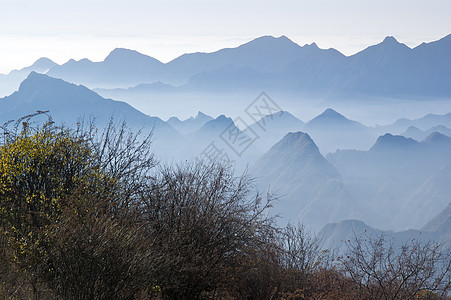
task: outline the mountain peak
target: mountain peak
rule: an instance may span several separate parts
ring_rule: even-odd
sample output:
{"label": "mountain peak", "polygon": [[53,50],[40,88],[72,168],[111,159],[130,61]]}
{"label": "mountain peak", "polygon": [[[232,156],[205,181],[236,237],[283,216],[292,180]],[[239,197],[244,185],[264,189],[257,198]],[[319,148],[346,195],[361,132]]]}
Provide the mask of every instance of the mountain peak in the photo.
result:
{"label": "mountain peak", "polygon": [[391,36],[386,36],[383,41],[382,43],[391,44],[399,44],[399,43],[396,39],[395,37]]}
{"label": "mountain peak", "polygon": [[327,108],[321,115],[330,116],[343,117],[345,117],[333,109],[331,108]]}
{"label": "mountain peak", "polygon": [[310,136],[307,133],[300,131],[296,132],[291,132],[285,135],[273,148],[283,149],[295,153],[307,153],[309,154],[313,152],[319,154],[319,150],[317,146]]}
{"label": "mountain peak", "polygon": [[[276,173],[290,173],[287,180],[292,180],[302,174],[301,170],[305,168],[313,168],[328,176],[330,178],[339,178],[338,172],[327,161],[321,154],[317,146],[311,137],[307,133],[300,131],[287,133],[282,139],[269,149],[258,162],[258,165],[265,166],[265,165],[273,171],[277,169]],[[265,171],[261,170],[263,175]]]}
{"label": "mountain peak", "polygon": [[50,59],[45,57],[41,57],[33,63],[30,67],[34,69],[49,69],[57,64]]}
{"label": "mountain peak", "polygon": [[413,139],[398,135],[393,135],[389,133],[384,134],[386,135],[380,136],[379,136],[375,144],[371,147],[370,151],[378,151],[382,150],[382,151],[386,150],[403,149],[410,148],[410,147],[418,145],[419,143]]}
{"label": "mountain peak", "polygon": [[157,62],[161,64],[161,62],[156,59],[141,53],[135,50],[132,50],[124,48],[115,48],[105,59],[104,61],[107,62],[125,62],[123,61],[138,63],[144,63],[147,61]]}
{"label": "mountain peak", "polygon": [[299,45],[294,42],[287,37],[285,36],[276,37],[269,35],[265,35],[252,40],[240,46],[241,47],[246,47],[244,48],[251,47],[266,48],[270,48],[272,49],[276,47],[287,48],[295,47],[299,47]]}
{"label": "mountain peak", "polygon": [[366,129],[364,125],[356,121],[351,120],[347,118],[343,115],[331,108],[327,108],[324,112],[314,118],[307,123],[307,128],[311,130],[319,129],[336,131],[337,130],[361,130]]}
{"label": "mountain peak", "polygon": [[30,72],[26,79],[21,83],[19,87],[19,91],[23,91],[27,89],[30,86],[42,85],[44,82],[48,82],[53,80],[51,79],[58,80],[49,76],[32,71],[33,72]]}
{"label": "mountain peak", "polygon": [[226,115],[221,115],[216,118],[217,119],[212,119],[204,123],[197,132],[221,132],[226,128],[229,126],[234,125],[234,123],[232,119],[225,116]]}
{"label": "mountain peak", "polygon": [[304,47],[312,48],[313,49],[319,49],[318,45],[314,42],[310,43],[312,44],[305,44]]}
{"label": "mountain peak", "polygon": [[396,49],[399,50],[403,51],[407,50],[411,50],[412,49],[403,43],[400,43],[395,37],[391,36],[388,36],[384,38],[384,40],[379,44],[377,45],[382,46],[384,46],[382,48]]}
{"label": "mountain peak", "polygon": [[205,114],[200,111],[199,110],[195,118],[193,119],[199,120],[203,119],[207,119],[211,120],[212,118],[209,116]]}
{"label": "mountain peak", "polygon": [[215,120],[215,121],[220,122],[227,122],[231,121],[231,118],[227,117],[226,116],[222,114],[223,115],[218,116]]}
{"label": "mountain peak", "polygon": [[328,108],[319,115],[310,121],[309,123],[312,122],[322,121],[329,120],[327,121],[334,120],[348,120],[347,118],[333,109],[332,108]]}
{"label": "mountain peak", "polygon": [[375,45],[372,45],[357,53],[350,57],[357,58],[361,58],[370,55],[369,57],[382,57],[386,57],[390,58],[392,54],[393,55],[404,55],[408,51],[413,50],[405,44],[399,42],[392,36],[386,36],[383,41]]}
{"label": "mountain peak", "polygon": [[40,76],[45,77],[43,76],[47,77],[48,77],[48,76],[41,74],[38,73],[34,71],[31,71],[25,80],[27,80],[31,78],[39,77]]}
{"label": "mountain peak", "polygon": [[124,48],[115,48],[114,51],[113,49],[105,59],[105,61],[111,60],[119,58],[123,58],[127,56],[142,56],[144,55],[134,50],[132,50]]}
{"label": "mountain peak", "polygon": [[423,142],[432,143],[447,143],[451,144],[451,138],[441,133],[437,132],[433,132],[427,137],[423,140]]}
{"label": "mountain peak", "polygon": [[79,90],[88,91],[93,94],[99,97],[96,93],[88,89],[83,86],[78,86],[76,85],[57,78],[51,77],[50,76],[32,71],[24,81],[23,80],[19,87],[18,92],[19,93],[27,95],[32,94],[36,94],[38,90],[40,93],[44,93],[50,95],[56,95],[62,92],[67,91],[68,88],[79,88]]}

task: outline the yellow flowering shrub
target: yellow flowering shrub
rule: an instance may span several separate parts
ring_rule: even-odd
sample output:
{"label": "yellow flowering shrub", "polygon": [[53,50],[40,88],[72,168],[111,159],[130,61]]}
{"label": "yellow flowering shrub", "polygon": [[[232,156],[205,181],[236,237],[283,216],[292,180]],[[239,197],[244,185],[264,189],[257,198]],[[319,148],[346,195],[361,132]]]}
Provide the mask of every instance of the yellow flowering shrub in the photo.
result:
{"label": "yellow flowering shrub", "polygon": [[87,185],[97,177],[101,177],[93,166],[95,159],[91,149],[82,136],[78,136],[65,129],[45,125],[37,129],[31,129],[25,125],[23,131],[13,136],[8,136],[0,146],[0,219],[3,232],[9,240],[10,245],[14,250],[15,259],[27,265],[35,265],[46,250],[45,244],[49,238],[50,233],[47,229],[49,225],[58,222],[65,199],[75,191]]}

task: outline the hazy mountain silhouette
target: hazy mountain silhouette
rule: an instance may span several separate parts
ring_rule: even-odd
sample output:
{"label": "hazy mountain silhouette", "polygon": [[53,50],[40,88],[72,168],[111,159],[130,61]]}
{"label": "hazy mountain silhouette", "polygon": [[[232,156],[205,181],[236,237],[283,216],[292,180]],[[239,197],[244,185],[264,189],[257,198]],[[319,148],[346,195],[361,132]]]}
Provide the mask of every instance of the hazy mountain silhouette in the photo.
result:
{"label": "hazy mountain silhouette", "polygon": [[[428,114],[423,117],[416,119],[411,119],[403,118],[399,119],[392,124],[375,128],[375,131],[380,132],[378,133],[385,132],[383,133],[390,132],[394,134],[401,134],[405,132],[409,127],[413,126],[421,130],[427,130],[439,126],[444,126],[451,129],[451,113],[441,115],[437,114]],[[439,129],[435,131],[440,131]]]}
{"label": "hazy mountain silhouette", "polygon": [[432,232],[436,232],[439,233],[443,241],[447,241],[448,245],[451,246],[451,203],[449,203],[439,214],[423,226],[421,230]]}
{"label": "hazy mountain silhouette", "polygon": [[329,108],[322,113],[308,122],[305,127],[308,129],[319,129],[323,130],[324,129],[329,130],[335,128],[333,127],[338,127],[338,130],[348,130],[365,129],[365,126],[358,122],[350,120],[334,110]]}
{"label": "hazy mountain silhouette", "polygon": [[411,68],[409,57],[411,49],[405,45],[400,43],[393,37],[386,37],[381,43],[367,48],[347,58],[346,62],[341,69],[341,73],[337,80],[333,89],[339,93],[348,93],[352,92],[360,94],[386,94],[390,95],[397,94],[400,87],[404,88],[408,88],[408,81],[406,87],[403,81]]}
{"label": "hazy mountain silhouette", "polygon": [[412,229],[401,231],[382,230],[374,228],[358,220],[344,220],[337,223],[332,223],[328,224],[321,229],[319,235],[322,239],[322,245],[324,249],[334,249],[342,254],[346,252],[348,248],[346,243],[352,243],[356,237],[364,240],[377,239],[383,236],[387,245],[392,242],[398,247],[405,243],[409,243],[416,240],[425,243],[430,242],[439,243],[444,251],[449,251],[451,247],[451,216],[450,205],[442,212],[429,222],[430,225],[426,226],[420,230],[412,230]]}
{"label": "hazy mountain silhouette", "polygon": [[11,119],[17,119],[21,117],[35,112],[38,110],[44,111],[48,110],[56,123],[64,123],[71,127],[82,118],[86,120],[95,119],[97,126],[101,127],[107,124],[112,116],[118,122],[125,120],[128,126],[138,129],[144,129],[148,132],[154,128],[154,140],[158,140],[162,147],[168,137],[175,140],[181,136],[177,131],[160,119],[156,117],[151,117],[140,112],[126,103],[103,98],[94,92],[83,86],[79,86],[57,79],[45,75],[32,72],[21,84],[18,91],[7,97],[0,99],[0,124]]}
{"label": "hazy mountain silhouette", "polygon": [[[115,49],[103,62],[92,62],[86,59],[78,61],[71,60],[61,66],[54,66],[47,74],[76,83],[82,83],[90,87],[114,88],[135,86],[139,84],[161,81],[167,84],[178,86],[181,91],[211,92],[244,90],[253,91],[263,87],[267,90],[278,90],[286,93],[341,97],[366,95],[371,96],[400,97],[439,97],[451,95],[451,59],[449,55],[451,51],[451,34],[437,41],[422,44],[412,49],[400,43],[393,37],[386,37],[381,43],[369,47],[353,55],[347,57],[334,49],[321,49],[315,44],[300,46],[284,36],[279,37],[263,36],[235,48],[228,48],[210,53],[197,53],[185,54],[165,64],[153,58],[131,50]],[[153,89],[149,88],[145,93],[155,93]],[[172,93],[174,89],[167,89],[163,92]]]}
{"label": "hazy mountain silhouette", "polygon": [[451,33],[439,40],[428,43],[423,43],[412,50],[412,62],[415,67],[414,73],[409,74],[413,77],[410,83],[411,92],[418,94],[424,94],[425,96],[444,95],[450,95],[451,89],[449,82],[451,82],[451,57],[449,54],[451,50]]}
{"label": "hazy mountain silhouette", "polygon": [[87,59],[83,59],[79,61],[71,60],[60,66],[53,67],[47,74],[54,77],[61,78],[74,83],[83,84],[92,87],[129,87],[141,83],[150,83],[158,80],[163,69],[163,64],[159,61],[153,58],[135,51],[121,48],[116,48],[101,62],[93,62]]}
{"label": "hazy mountain silhouette", "polygon": [[282,221],[296,223],[300,220],[309,227],[318,230],[326,223],[340,220],[344,218],[355,217],[361,218],[364,214],[360,206],[353,198],[341,181],[339,173],[320,153],[316,145],[307,133],[300,132],[286,134],[284,138],[275,145],[256,162],[251,173],[257,177],[259,188],[264,192],[270,188],[270,192],[275,192],[281,196],[280,200],[274,205],[273,212],[282,216]]}
{"label": "hazy mountain silhouette", "polygon": [[305,123],[293,115],[286,111],[280,111],[265,116],[258,121],[248,126],[250,129],[258,134],[260,138],[255,142],[257,147],[264,152],[268,151],[271,147],[283,138],[287,133],[292,132],[296,132],[304,129]]}
{"label": "hazy mountain silhouette", "polygon": [[166,84],[160,81],[152,83],[147,83],[139,84],[135,86],[127,88],[104,89],[98,88],[92,90],[99,93],[103,95],[120,98],[124,95],[137,94],[150,94],[169,93],[177,91],[176,87],[172,86],[173,85]]}
{"label": "hazy mountain silhouette", "polygon": [[[352,56],[346,57],[333,49],[326,50],[318,48],[315,44],[299,47],[297,52],[299,56],[279,70],[275,71],[262,70],[250,64],[244,65],[229,63],[229,68],[220,67],[207,73],[203,70],[202,76],[198,76],[188,84],[194,89],[209,88],[229,88],[242,89],[246,87],[255,88],[258,82],[267,88],[294,91],[298,93],[341,96],[356,95],[370,95],[394,97],[415,96],[442,96],[451,94],[451,87],[446,83],[451,81],[451,61],[448,54],[451,50],[450,35],[438,41],[422,45],[412,49],[405,45],[400,43],[393,37],[387,37],[379,44],[371,46]],[[276,47],[272,44],[257,43],[261,47]],[[283,41],[278,41],[281,46]],[[254,75],[250,70],[255,70]],[[280,54],[274,51],[274,55]],[[426,77],[423,69],[428,75]]]}
{"label": "hazy mountain silhouette", "polygon": [[[270,88],[285,89],[297,89],[300,84],[306,84],[320,75],[324,77],[323,68],[334,65],[344,59],[344,55],[333,49],[326,50],[318,48],[316,44],[300,46],[284,36],[277,38],[270,36],[263,36],[236,48],[225,49],[209,54],[200,54],[194,55],[203,66],[205,59],[210,69],[197,70],[196,76],[192,76],[185,88],[192,90],[198,89],[211,91],[218,90],[236,90]],[[318,76],[314,76],[309,71],[314,73]],[[186,59],[183,55],[180,59]]]}
{"label": "hazy mountain silhouette", "polygon": [[406,202],[396,218],[401,224],[406,224],[407,227],[418,227],[418,224],[424,224],[439,213],[440,211],[450,203],[451,187],[450,183],[451,181],[451,165],[447,165],[442,167],[439,171],[426,180],[423,184],[416,189],[410,199]]}
{"label": "hazy mountain silhouette", "polygon": [[382,136],[377,139],[375,144],[371,147],[369,151],[380,154],[388,152],[390,154],[394,152],[400,152],[404,153],[404,151],[414,150],[419,148],[420,143],[410,138],[407,138],[403,136],[393,135],[388,133]]}
{"label": "hazy mountain silhouette", "polygon": [[414,126],[411,126],[407,128],[407,129],[402,135],[406,137],[412,138],[418,141],[422,141],[423,140],[431,134],[435,132],[438,132],[444,135],[451,137],[451,129],[445,126],[441,125],[437,126],[435,126],[424,131],[420,130],[420,129]]}
{"label": "hazy mountain silhouette", "polygon": [[195,118],[191,117],[183,121],[182,121],[176,117],[172,117],[168,119],[167,123],[171,125],[173,127],[179,132],[185,135],[187,135],[193,133],[198,130],[209,121],[213,120],[213,118],[199,111],[196,117]]}
{"label": "hazy mountain silhouette", "polygon": [[397,232],[393,231],[385,231],[371,227],[361,221],[355,220],[344,220],[337,223],[331,223],[324,226],[320,233],[323,243],[324,249],[337,249],[341,252],[346,251],[346,242],[352,242],[357,237],[366,239],[370,238],[377,238],[383,235],[388,242],[392,240],[398,245],[411,242],[414,239],[423,242],[438,242],[442,248],[448,251],[451,249],[451,202],[440,211],[429,219],[427,223],[418,230],[411,229]]}
{"label": "hazy mountain silhouette", "polygon": [[233,126],[233,128],[237,128],[236,127],[232,119],[224,115],[220,115],[215,119],[210,120],[204,123],[194,134],[195,136],[200,137],[205,137],[209,138],[213,136],[218,136],[229,126]]}
{"label": "hazy mountain silhouette", "polygon": [[0,74],[0,97],[9,95],[18,89],[20,84],[30,73],[34,71],[40,73],[44,73],[53,67],[57,65],[56,63],[49,59],[43,57],[34,62],[31,66],[23,68],[19,70],[14,70],[7,74]]}
{"label": "hazy mountain silhouette", "polygon": [[367,127],[360,123],[349,119],[329,107],[322,113],[305,124],[305,131],[309,133],[315,140],[322,153],[334,152],[338,149],[367,149],[374,141],[374,135]]}
{"label": "hazy mountain silhouette", "polygon": [[[178,128],[182,131],[196,127],[201,127],[191,133],[187,133],[183,140],[183,143],[175,151],[178,158],[184,159],[200,159],[207,163],[214,161],[233,164],[238,172],[242,171],[253,157],[261,155],[261,151],[254,146],[254,141],[255,135],[246,129],[239,129],[232,119],[224,115],[221,115],[214,119],[200,112],[197,117],[182,121],[172,118],[168,122],[174,124]],[[248,147],[240,147],[240,145],[246,145],[247,140],[250,142]]]}
{"label": "hazy mountain silhouette", "polygon": [[[408,203],[420,195],[432,196],[425,192],[431,184],[436,190],[439,186],[446,190],[446,186],[438,179],[442,176],[436,176],[443,166],[451,164],[451,138],[445,136],[438,133],[433,133],[428,138],[421,142],[401,136],[386,134],[380,137],[369,151],[359,151],[341,150],[326,157],[339,171],[345,184],[354,196],[364,202],[369,203],[373,211],[384,217],[377,226],[384,228],[395,226],[394,228],[405,229],[410,227],[418,228],[424,224],[424,220],[419,220],[415,218],[396,218]],[[443,204],[441,201],[435,202],[436,206],[430,208],[431,214],[441,209]],[[418,205],[412,205],[411,210],[419,214],[423,212]],[[424,185],[422,192],[417,189]],[[434,201],[428,203],[433,205]],[[430,213],[427,217],[431,217]]]}

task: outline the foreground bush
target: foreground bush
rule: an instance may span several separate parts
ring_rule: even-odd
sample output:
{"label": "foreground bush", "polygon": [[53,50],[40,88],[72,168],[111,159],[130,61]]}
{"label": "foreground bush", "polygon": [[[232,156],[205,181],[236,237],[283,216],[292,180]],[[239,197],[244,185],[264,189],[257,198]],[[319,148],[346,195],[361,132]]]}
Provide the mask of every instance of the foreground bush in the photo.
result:
{"label": "foreground bush", "polygon": [[9,131],[4,128],[3,140],[0,149],[0,223],[2,231],[1,241],[4,263],[1,271],[4,294],[20,298],[61,297],[76,299],[104,299],[119,298],[128,299],[146,286],[149,279],[142,271],[145,267],[145,260],[148,250],[143,244],[135,223],[137,213],[136,206],[154,161],[150,151],[148,137],[138,141],[137,135],[126,132],[125,126],[115,127],[112,123],[102,135],[96,135],[91,127],[73,130],[55,127],[51,121],[33,128],[25,121],[22,128]]}
{"label": "foreground bush", "polygon": [[392,240],[387,240],[383,235],[378,237],[356,237],[354,241],[348,243],[348,254],[344,257],[340,258],[344,272],[353,282],[357,284],[360,298],[377,299],[438,299],[449,295],[451,287],[451,254],[449,249],[442,249],[438,243],[426,242],[415,240],[399,245]]}

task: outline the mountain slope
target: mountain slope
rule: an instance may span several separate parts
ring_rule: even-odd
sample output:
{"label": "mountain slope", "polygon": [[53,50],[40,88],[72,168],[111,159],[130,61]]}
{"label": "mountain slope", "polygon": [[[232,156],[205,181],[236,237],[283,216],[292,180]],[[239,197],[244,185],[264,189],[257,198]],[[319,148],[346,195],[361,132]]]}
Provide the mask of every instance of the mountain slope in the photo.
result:
{"label": "mountain slope", "polygon": [[101,127],[106,125],[112,116],[118,122],[125,120],[128,126],[138,129],[142,129],[148,132],[153,129],[154,131],[154,140],[165,140],[168,136],[176,140],[181,135],[172,128],[172,127],[156,117],[151,117],[138,111],[126,103],[103,98],[87,88],[83,86],[79,86],[57,79],[44,75],[33,72],[21,83],[18,91],[7,97],[0,99],[0,123],[13,119],[17,119],[21,117],[35,112],[39,110],[43,111],[48,110],[56,123],[64,123],[70,126],[74,126],[82,117],[86,120],[95,119],[97,127]]}
{"label": "mountain slope", "polygon": [[140,53],[136,51],[120,48],[116,48],[101,62],[93,62],[87,59],[83,59],[79,61],[71,60],[60,66],[56,66],[49,70],[48,75],[53,77],[60,78],[74,83],[83,84],[92,88],[97,87],[109,88],[110,87],[129,87],[137,84],[158,81],[163,70],[163,64],[159,61],[149,56]]}
{"label": "mountain slope", "polygon": [[394,134],[400,134],[404,132],[411,126],[413,126],[420,130],[427,130],[434,127],[440,126],[444,126],[451,129],[451,113],[441,115],[437,114],[428,114],[421,118],[411,120],[404,118],[399,119],[392,124],[385,126],[381,126],[375,129],[377,132],[382,133],[390,132]]}
{"label": "mountain slope", "polygon": [[281,195],[281,199],[274,206],[273,213],[279,214],[284,218],[283,222],[303,222],[306,226],[319,230],[325,223],[351,217],[363,217],[363,211],[355,201],[344,186],[336,169],[326,161],[309,135],[302,132],[289,133],[258,160],[252,169],[251,174],[257,177],[260,190],[266,191],[272,187],[276,188],[271,191]]}
{"label": "mountain slope", "polygon": [[306,123],[304,130],[312,136],[318,145],[322,153],[334,152],[338,149],[367,149],[373,142],[375,138],[373,134],[367,127],[360,123],[346,118],[346,117],[332,109],[328,108],[322,113]]}
{"label": "mountain slope", "polygon": [[420,186],[416,189],[410,198],[405,204],[399,214],[397,215],[396,220],[401,223],[407,224],[408,227],[413,227],[418,224],[424,224],[433,217],[437,215],[443,208],[447,206],[450,201],[451,189],[450,183],[451,181],[451,165],[447,165],[443,167],[436,173],[429,178]]}
{"label": "mountain slope", "polygon": [[414,126],[411,126],[407,128],[407,129],[402,135],[406,137],[412,138],[418,141],[422,141],[423,140],[431,134],[435,132],[438,132],[444,135],[451,137],[451,129],[447,127],[442,125],[438,125],[423,131]]}
{"label": "mountain slope", "polygon": [[32,72],[44,73],[53,67],[57,65],[56,63],[51,60],[47,58],[40,58],[30,66],[19,70],[14,70],[7,74],[0,74],[0,97],[8,95],[12,93],[17,90],[21,82]]}
{"label": "mountain slope", "polygon": [[173,127],[179,132],[185,135],[193,133],[198,130],[209,121],[213,120],[213,118],[199,111],[196,117],[195,118],[191,117],[190,118],[183,121],[182,121],[176,117],[172,117],[166,122],[169,124]]}
{"label": "mountain slope", "polygon": [[426,227],[420,230],[408,230],[400,231],[382,230],[371,227],[361,221],[355,220],[344,220],[337,223],[332,223],[328,224],[322,228],[319,234],[322,240],[322,245],[323,249],[335,250],[340,254],[345,254],[348,249],[346,243],[352,243],[357,238],[367,241],[370,239],[377,240],[382,236],[387,244],[392,242],[398,247],[405,243],[410,243],[413,241],[419,241],[423,243],[432,242],[436,242],[440,244],[442,251],[450,251],[451,247],[451,234],[450,225],[451,220],[449,207],[430,222],[431,226]]}
{"label": "mountain slope", "polygon": [[[434,133],[422,142],[400,136],[395,136],[388,134],[379,137],[371,149],[367,151],[357,151],[341,150],[326,157],[340,172],[344,182],[354,196],[370,205],[371,210],[384,217],[376,225],[384,229],[391,228],[402,230],[409,228],[420,228],[424,223],[426,218],[431,218],[437,209],[441,209],[446,198],[448,188],[446,170],[441,168],[447,165],[451,165],[451,138],[445,136],[438,133]],[[432,206],[422,209],[422,201],[428,202]],[[410,216],[423,215],[424,217],[414,218]]]}
{"label": "mountain slope", "polygon": [[271,147],[283,138],[287,133],[292,132],[296,132],[304,129],[305,123],[293,115],[286,111],[279,111],[265,116],[258,121],[248,126],[248,128],[253,131],[257,133],[260,137],[255,143],[258,148],[264,152],[268,151]]}

